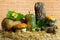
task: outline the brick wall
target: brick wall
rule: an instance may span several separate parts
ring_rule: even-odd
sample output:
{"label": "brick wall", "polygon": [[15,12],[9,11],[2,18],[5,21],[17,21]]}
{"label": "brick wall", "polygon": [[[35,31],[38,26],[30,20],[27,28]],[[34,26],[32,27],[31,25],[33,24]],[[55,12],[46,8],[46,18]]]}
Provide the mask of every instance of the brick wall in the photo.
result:
{"label": "brick wall", "polygon": [[[6,13],[10,10],[14,10],[14,11],[23,13],[24,14],[28,14],[28,11],[31,11],[29,12],[34,13],[34,6],[35,2],[43,2],[45,5],[46,15],[50,15],[54,16],[57,20],[56,24],[60,29],[59,25],[60,27],[60,13],[59,15],[60,11],[60,0],[8,0],[10,1],[6,0],[0,0],[0,26],[1,26],[1,22],[3,19],[4,18],[5,18]],[[1,28],[2,27],[0,27],[0,28]]]}

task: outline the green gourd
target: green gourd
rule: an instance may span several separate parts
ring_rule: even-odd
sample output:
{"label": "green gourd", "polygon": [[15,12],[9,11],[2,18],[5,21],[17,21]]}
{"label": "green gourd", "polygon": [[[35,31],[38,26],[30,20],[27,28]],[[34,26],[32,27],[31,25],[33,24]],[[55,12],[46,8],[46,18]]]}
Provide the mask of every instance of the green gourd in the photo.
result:
{"label": "green gourd", "polygon": [[40,27],[42,31],[43,30],[47,27],[45,22],[45,18],[40,18],[37,22],[37,26],[39,29]]}
{"label": "green gourd", "polygon": [[28,28],[27,26],[28,30],[33,31],[35,31],[36,27],[36,23],[35,16],[34,14],[27,14],[26,17],[26,19],[27,24]]}
{"label": "green gourd", "polygon": [[24,18],[25,16],[23,14],[14,12],[15,11],[8,11],[7,16],[6,14],[6,18],[14,20],[20,20]]}

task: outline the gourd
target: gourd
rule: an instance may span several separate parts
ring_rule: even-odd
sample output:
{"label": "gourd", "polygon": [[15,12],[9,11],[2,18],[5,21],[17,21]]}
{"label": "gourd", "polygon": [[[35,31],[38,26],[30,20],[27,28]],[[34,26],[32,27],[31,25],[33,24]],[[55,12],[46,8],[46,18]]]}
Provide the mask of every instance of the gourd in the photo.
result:
{"label": "gourd", "polygon": [[36,27],[36,23],[35,16],[34,14],[27,14],[25,18],[26,18],[27,26],[28,26],[27,29],[31,31],[35,31]]}
{"label": "gourd", "polygon": [[38,20],[40,20],[41,17],[45,18],[46,13],[45,15],[44,3],[40,2],[36,2],[38,3],[35,3],[34,8],[36,19],[36,24]]}
{"label": "gourd", "polygon": [[2,25],[2,29],[8,31],[6,30],[11,30],[11,29],[13,26],[18,24],[22,22],[18,21],[14,21],[10,19],[4,18],[1,25]]}
{"label": "gourd", "polygon": [[37,22],[37,26],[39,29],[40,27],[42,31],[43,30],[47,27],[45,23],[45,18],[40,18]]}
{"label": "gourd", "polygon": [[16,31],[26,32],[26,30],[27,24],[25,23],[21,23],[16,25],[13,27],[17,30]]}
{"label": "gourd", "polygon": [[46,22],[47,26],[50,26],[55,24],[56,20],[57,19],[51,16],[46,16]]}
{"label": "gourd", "polygon": [[45,21],[45,16],[46,16],[44,8],[44,3],[40,2],[36,2],[38,3],[35,3],[34,7],[36,19],[36,23],[38,28],[45,29],[46,28]]}
{"label": "gourd", "polygon": [[11,19],[17,21],[15,20],[20,20],[26,17],[23,15],[24,14],[13,12],[15,11],[8,11],[8,14],[7,12],[6,18]]}

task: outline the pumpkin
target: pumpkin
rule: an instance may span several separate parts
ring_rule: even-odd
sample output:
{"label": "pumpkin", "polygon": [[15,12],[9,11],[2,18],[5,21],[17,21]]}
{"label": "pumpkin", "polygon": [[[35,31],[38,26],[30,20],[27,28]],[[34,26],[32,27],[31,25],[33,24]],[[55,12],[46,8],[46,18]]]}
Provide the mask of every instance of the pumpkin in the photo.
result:
{"label": "pumpkin", "polygon": [[23,23],[19,24],[18,24],[15,26],[13,27],[18,31],[19,30],[23,32],[27,32],[26,31],[27,24]]}
{"label": "pumpkin", "polygon": [[27,24],[23,23],[19,23],[21,24],[18,24],[14,27],[16,28],[20,28],[27,27]]}

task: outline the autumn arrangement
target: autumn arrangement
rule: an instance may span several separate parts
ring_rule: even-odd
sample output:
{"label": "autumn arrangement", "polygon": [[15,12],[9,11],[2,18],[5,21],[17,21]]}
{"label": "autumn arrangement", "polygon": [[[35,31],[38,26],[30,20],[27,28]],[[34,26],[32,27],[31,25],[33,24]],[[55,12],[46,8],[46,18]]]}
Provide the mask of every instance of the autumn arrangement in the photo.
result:
{"label": "autumn arrangement", "polygon": [[54,17],[50,16],[46,16],[44,8],[44,4],[42,2],[38,2],[36,3],[35,3],[34,7],[35,15],[29,12],[29,13],[25,15],[21,13],[18,13],[14,11],[8,11],[7,15],[6,16],[3,20],[2,23],[2,27],[4,31],[10,31],[17,32],[15,31],[25,32],[29,31],[33,32],[41,30],[42,31],[46,31],[47,33],[51,33],[55,34],[56,32],[57,26],[55,25],[56,19]]}

